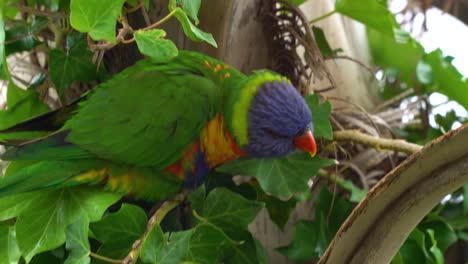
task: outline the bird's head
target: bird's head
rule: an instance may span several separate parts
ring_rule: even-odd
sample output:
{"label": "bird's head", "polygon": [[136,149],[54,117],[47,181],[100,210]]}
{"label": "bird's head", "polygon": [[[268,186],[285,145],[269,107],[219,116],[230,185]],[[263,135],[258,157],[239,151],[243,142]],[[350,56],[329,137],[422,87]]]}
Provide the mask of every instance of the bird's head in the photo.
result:
{"label": "bird's head", "polygon": [[299,94],[295,88],[286,78],[270,72],[256,72],[246,83],[244,87],[239,94],[238,101],[234,108],[234,115],[233,126],[238,140],[241,146],[250,156],[259,157],[280,157],[288,155],[292,153],[298,149],[309,152],[312,156],[316,154],[316,144],[313,135],[312,117],[309,109],[303,97]]}

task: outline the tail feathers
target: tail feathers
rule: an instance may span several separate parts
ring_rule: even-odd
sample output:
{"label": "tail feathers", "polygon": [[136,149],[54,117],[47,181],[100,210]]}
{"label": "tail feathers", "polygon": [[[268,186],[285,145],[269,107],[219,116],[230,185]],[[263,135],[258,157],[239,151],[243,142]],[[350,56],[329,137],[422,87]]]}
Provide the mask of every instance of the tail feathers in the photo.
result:
{"label": "tail feathers", "polygon": [[10,127],[5,129],[0,130],[0,143],[4,145],[11,145],[15,146],[39,137],[42,137],[60,129],[71,116],[76,109],[77,110],[79,99],[71,104],[57,110],[46,113],[33,118]]}
{"label": "tail feathers", "polygon": [[180,180],[163,175],[158,171],[151,168],[142,168],[123,165],[119,165],[101,160],[81,159],[83,160],[61,161],[43,161],[30,165],[5,176],[0,178],[0,197],[18,193],[34,191],[49,188],[62,188],[85,184],[88,185],[100,185],[106,190],[131,195],[138,199],[151,200],[162,200],[176,193],[180,188],[181,184]]}
{"label": "tail feathers", "polygon": [[[21,168],[10,174],[7,174],[0,178],[0,197],[8,195],[54,187],[64,187],[63,183],[74,176],[79,175],[91,170],[99,168],[103,166],[103,162],[98,160],[80,160],[75,162],[65,161],[43,161]],[[97,174],[95,178],[99,178]]]}
{"label": "tail feathers", "polygon": [[14,160],[59,160],[76,159],[95,158],[95,155],[73,144],[66,142],[67,131],[62,131],[52,135],[23,144],[19,146],[9,148],[5,153],[0,156],[1,159],[13,161]]}

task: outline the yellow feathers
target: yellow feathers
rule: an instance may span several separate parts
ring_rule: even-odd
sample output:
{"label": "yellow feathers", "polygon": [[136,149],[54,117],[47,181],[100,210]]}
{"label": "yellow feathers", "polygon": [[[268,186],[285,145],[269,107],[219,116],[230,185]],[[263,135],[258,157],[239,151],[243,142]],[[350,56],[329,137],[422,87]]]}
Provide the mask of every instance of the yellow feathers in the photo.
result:
{"label": "yellow feathers", "polygon": [[200,141],[202,150],[205,154],[205,159],[208,167],[212,168],[224,162],[238,158],[244,154],[240,148],[237,145],[230,134],[225,130],[224,120],[219,113],[211,120],[207,124],[202,132]]}

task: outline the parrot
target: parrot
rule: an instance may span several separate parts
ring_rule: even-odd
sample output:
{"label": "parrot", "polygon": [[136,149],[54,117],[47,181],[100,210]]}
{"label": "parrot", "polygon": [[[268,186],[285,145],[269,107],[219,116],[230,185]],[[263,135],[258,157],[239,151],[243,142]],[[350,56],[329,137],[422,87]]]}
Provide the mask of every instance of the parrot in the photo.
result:
{"label": "parrot", "polygon": [[0,143],[9,146],[0,159],[23,165],[13,169],[0,179],[0,197],[17,193],[39,190],[45,188],[61,188],[84,184],[101,186],[105,189],[148,200],[160,200],[180,190],[181,186],[196,188],[210,171],[223,163],[243,157],[266,158],[285,157],[297,151],[305,151],[315,156],[317,148],[313,134],[312,115],[304,99],[287,78],[269,70],[254,71],[251,75],[246,75],[227,64],[203,54],[180,50],[178,56],[164,63],[143,59],[85,93],[74,102],[62,108],[36,117],[3,130],[0,133],[42,132],[45,136],[24,140],[4,140]]}

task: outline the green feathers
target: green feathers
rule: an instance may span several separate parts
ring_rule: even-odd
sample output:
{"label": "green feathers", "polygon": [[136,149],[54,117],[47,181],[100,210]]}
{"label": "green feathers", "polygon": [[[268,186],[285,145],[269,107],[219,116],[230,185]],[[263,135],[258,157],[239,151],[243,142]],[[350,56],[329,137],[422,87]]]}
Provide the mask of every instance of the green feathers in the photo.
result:
{"label": "green feathers", "polygon": [[35,138],[27,143],[10,149],[1,158],[5,160],[33,160],[33,164],[25,167],[0,179],[0,196],[17,192],[30,191],[54,186],[61,187],[79,184],[100,184],[111,190],[132,194],[138,197],[160,198],[176,190],[180,184],[180,179],[172,177],[167,168],[183,158],[188,148],[198,141],[205,126],[217,113],[223,116],[231,128],[234,103],[231,99],[237,97],[247,77],[219,61],[196,53],[182,51],[179,56],[167,63],[159,64],[146,60],[141,61],[91,90],[75,103],[62,109],[44,115],[0,132],[0,137],[6,133],[28,133],[32,131],[40,131],[40,138]]}

